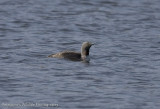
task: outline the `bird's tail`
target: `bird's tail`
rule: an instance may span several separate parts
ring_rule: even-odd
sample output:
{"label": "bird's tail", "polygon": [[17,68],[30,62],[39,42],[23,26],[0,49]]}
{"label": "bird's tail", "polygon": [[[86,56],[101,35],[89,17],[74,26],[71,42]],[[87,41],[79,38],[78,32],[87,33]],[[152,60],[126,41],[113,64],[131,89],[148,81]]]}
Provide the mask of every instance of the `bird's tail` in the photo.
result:
{"label": "bird's tail", "polygon": [[54,54],[52,54],[47,57],[53,57]]}

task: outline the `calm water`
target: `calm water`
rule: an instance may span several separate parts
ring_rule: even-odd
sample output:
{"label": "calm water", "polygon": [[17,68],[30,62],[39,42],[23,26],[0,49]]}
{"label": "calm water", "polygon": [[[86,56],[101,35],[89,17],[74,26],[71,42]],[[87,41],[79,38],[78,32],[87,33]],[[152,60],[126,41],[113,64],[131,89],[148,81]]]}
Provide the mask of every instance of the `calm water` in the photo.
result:
{"label": "calm water", "polygon": [[[47,107],[41,106],[23,106],[25,107],[17,106],[4,106],[3,103],[14,104],[33,103],[46,104],[58,104],[58,106],[53,107],[49,107],[46,109],[159,109],[160,105],[160,0],[0,0],[0,104],[0,108],[5,109],[44,109]],[[69,50],[80,51],[80,48],[83,41],[89,41],[96,44],[91,48],[91,60],[89,64],[87,64],[80,62],[74,62],[61,59],[47,58],[48,55],[54,53],[65,50]]]}

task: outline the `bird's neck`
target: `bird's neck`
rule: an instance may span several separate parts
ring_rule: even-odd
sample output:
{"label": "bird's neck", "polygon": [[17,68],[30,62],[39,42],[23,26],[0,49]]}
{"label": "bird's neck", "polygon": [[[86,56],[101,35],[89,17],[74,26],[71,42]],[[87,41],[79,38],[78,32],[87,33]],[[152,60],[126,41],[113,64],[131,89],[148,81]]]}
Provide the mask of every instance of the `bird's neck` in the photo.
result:
{"label": "bird's neck", "polygon": [[84,59],[88,58],[89,56],[89,49],[85,49],[81,48],[81,58]]}

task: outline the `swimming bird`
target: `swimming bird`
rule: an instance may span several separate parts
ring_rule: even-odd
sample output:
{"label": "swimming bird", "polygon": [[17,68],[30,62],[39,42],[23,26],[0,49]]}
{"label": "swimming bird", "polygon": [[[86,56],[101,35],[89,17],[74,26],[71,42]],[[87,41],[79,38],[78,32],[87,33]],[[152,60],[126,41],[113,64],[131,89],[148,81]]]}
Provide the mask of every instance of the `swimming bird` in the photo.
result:
{"label": "swimming bird", "polygon": [[90,58],[89,57],[89,51],[91,46],[95,44],[88,42],[83,42],[81,48],[81,52],[67,51],[65,51],[54,54],[49,55],[48,57],[59,58],[63,58],[68,59],[74,61],[85,61],[89,62]]}

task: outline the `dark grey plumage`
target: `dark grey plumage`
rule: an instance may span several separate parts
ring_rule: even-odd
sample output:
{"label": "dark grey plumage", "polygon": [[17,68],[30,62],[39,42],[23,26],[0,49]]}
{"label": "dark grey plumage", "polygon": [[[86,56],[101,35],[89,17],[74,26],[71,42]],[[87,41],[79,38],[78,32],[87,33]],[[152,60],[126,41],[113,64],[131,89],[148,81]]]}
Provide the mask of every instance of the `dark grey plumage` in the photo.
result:
{"label": "dark grey plumage", "polygon": [[81,49],[81,52],[67,51],[60,52],[55,54],[50,55],[47,57],[59,58],[63,58],[68,59],[74,61],[89,61],[89,51],[91,46],[93,45],[95,45],[89,42],[83,42]]}

